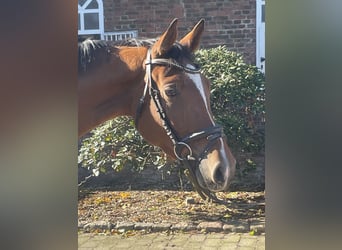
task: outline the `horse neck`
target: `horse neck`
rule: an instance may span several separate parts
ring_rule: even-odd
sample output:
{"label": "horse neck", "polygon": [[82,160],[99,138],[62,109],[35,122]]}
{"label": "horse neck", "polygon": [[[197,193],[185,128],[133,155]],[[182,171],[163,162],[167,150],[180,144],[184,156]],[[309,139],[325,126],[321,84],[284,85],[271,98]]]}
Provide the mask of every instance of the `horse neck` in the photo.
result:
{"label": "horse neck", "polygon": [[134,116],[139,98],[143,91],[143,80],[145,72],[142,66],[145,59],[147,49],[143,47],[121,47],[112,54],[110,62],[101,65],[93,72],[79,78],[79,135],[81,136],[95,127],[108,120],[123,115]]}

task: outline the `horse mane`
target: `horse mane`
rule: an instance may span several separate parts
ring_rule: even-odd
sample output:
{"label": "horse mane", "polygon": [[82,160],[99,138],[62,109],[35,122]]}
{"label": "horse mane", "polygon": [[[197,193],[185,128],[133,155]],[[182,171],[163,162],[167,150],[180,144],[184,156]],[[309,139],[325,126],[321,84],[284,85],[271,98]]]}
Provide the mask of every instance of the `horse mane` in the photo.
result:
{"label": "horse mane", "polygon": [[113,42],[113,45],[116,46],[120,47],[124,46],[133,47],[148,47],[148,48],[152,46],[157,40],[158,39],[154,39],[138,38],[129,38],[125,40],[121,40]]}
{"label": "horse mane", "polygon": [[78,67],[79,73],[81,72],[85,72],[87,69],[88,65],[95,61],[96,56],[99,51],[103,51],[104,49],[108,48],[108,43],[105,41],[100,40],[86,39],[85,41],[78,43]]}
{"label": "horse mane", "polygon": [[[145,47],[150,48],[158,39],[128,38],[130,39],[116,41],[109,41],[101,40],[87,39],[82,42],[78,42],[78,67],[79,73],[86,72],[90,64],[92,64],[99,56],[99,52],[104,52],[108,59],[112,48],[119,47]],[[179,62],[181,58],[187,58],[191,61],[194,61],[194,57],[192,53],[188,49],[177,42],[175,42],[171,49],[162,57],[167,59],[171,58]]]}

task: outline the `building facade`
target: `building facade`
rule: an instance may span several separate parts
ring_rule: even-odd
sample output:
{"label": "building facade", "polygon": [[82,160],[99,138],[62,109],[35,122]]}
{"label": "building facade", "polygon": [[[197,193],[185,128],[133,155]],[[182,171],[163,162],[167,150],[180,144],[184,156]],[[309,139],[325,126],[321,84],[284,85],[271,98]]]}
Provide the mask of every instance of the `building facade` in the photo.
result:
{"label": "building facade", "polygon": [[78,0],[78,10],[79,28],[78,33],[80,37],[92,36],[96,38],[108,40],[118,40],[133,37],[157,38],[167,27],[173,18],[179,18],[179,36],[186,34],[202,17],[206,21],[205,31],[203,35],[201,44],[202,48],[207,48],[225,45],[230,50],[243,54],[246,62],[257,66],[264,71],[265,51],[265,0],[156,0]]}

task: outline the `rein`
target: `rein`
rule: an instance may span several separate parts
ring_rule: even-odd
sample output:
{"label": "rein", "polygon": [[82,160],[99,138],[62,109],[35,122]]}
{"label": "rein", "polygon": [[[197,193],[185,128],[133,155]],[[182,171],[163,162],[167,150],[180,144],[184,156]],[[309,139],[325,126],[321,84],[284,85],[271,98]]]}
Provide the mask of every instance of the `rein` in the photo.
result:
{"label": "rein", "polygon": [[[161,103],[161,98],[159,90],[156,84],[152,78],[152,65],[165,65],[170,67],[172,66],[191,74],[195,74],[200,72],[200,68],[192,68],[181,65],[172,59],[163,59],[159,58],[155,59],[151,58],[150,48],[147,53],[147,57],[145,62],[146,68],[146,78],[144,90],[138,105],[135,118],[135,125],[138,127],[139,118],[141,114],[145,98],[148,90],[150,96],[155,104],[161,120],[163,127],[173,144],[174,148],[174,153],[178,160],[185,168],[189,172],[185,173],[192,183],[195,189],[204,200],[213,201],[221,203],[225,202],[218,199],[214,193],[207,189],[202,188],[198,183],[194,169],[194,166],[198,165],[200,162],[207,154],[217,139],[224,136],[223,129],[220,125],[215,125],[193,133],[182,138],[179,137],[170,122]],[[191,141],[206,138],[208,142],[201,154],[197,157],[193,156],[192,148],[189,144]],[[183,150],[187,150],[187,155],[183,156],[181,154]]]}

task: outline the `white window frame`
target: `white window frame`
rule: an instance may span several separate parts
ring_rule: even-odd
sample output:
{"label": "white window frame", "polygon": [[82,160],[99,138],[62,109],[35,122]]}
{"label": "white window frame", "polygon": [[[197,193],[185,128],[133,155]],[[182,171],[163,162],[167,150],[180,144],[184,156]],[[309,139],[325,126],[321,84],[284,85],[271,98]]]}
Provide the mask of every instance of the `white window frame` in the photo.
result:
{"label": "white window frame", "polygon": [[262,16],[262,4],[265,4],[266,0],[256,0],[256,65],[261,71],[265,73],[265,61],[261,62],[261,57],[265,57],[266,53],[265,48],[266,47],[265,40],[265,24],[262,24],[261,20]]}
{"label": "white window frame", "polygon": [[[81,7],[78,3],[78,13],[80,16],[80,27],[78,27],[78,35],[86,35],[99,34],[102,40],[103,38],[104,40],[104,24],[103,5],[103,1],[101,0],[87,0]],[[97,29],[84,29],[84,14],[87,13],[97,13],[99,17],[99,28]],[[98,7],[97,9],[86,9],[86,7],[93,1],[97,1]]]}
{"label": "white window frame", "polygon": [[130,31],[112,32],[105,32],[104,35],[104,40],[113,41],[124,40],[130,38],[134,38],[138,36],[138,31],[136,30],[132,30]]}

